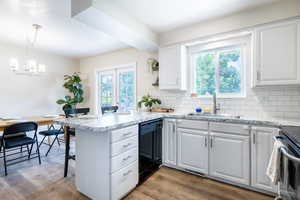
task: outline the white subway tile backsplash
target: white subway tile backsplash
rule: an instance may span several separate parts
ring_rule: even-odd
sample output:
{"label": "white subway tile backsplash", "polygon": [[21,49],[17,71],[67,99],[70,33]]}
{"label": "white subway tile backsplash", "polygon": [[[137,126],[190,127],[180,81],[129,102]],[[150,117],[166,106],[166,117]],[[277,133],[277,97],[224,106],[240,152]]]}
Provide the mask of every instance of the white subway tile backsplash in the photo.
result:
{"label": "white subway tile backsplash", "polygon": [[[281,118],[285,119],[292,118],[300,118],[300,87],[280,86],[265,87],[252,89],[248,88],[246,98],[218,99],[218,102],[221,106],[221,113],[225,113],[229,114],[240,115],[249,117],[270,118]],[[179,111],[186,112],[190,112],[194,111],[196,107],[212,106],[212,98],[191,98],[189,93],[181,93],[161,91],[157,93],[157,97],[162,99],[163,105],[168,107],[172,107]]]}

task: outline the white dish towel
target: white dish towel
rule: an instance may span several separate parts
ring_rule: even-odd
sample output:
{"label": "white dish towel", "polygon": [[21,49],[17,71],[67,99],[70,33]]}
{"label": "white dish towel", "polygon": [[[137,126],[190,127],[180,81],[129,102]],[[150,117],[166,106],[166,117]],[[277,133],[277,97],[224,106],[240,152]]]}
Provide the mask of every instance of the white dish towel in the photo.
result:
{"label": "white dish towel", "polygon": [[273,149],[268,165],[267,169],[266,174],[270,179],[273,184],[277,185],[279,181],[280,177],[280,169],[281,153],[280,148],[284,146],[281,141],[277,140],[274,143]]}

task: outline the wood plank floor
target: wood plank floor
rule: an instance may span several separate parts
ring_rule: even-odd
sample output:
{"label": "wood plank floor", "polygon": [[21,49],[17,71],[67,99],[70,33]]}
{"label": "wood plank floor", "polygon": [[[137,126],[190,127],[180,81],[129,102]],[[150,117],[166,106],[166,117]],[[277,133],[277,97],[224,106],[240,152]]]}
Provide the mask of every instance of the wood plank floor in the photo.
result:
{"label": "wood plank floor", "polygon": [[[38,161],[34,160],[14,166],[9,167],[8,176],[4,176],[3,163],[0,159],[0,199],[3,200],[87,200],[88,198],[77,192],[74,184],[75,180],[74,170],[75,164],[72,160],[68,179],[63,178],[63,171],[64,151],[63,147],[59,147],[55,146],[47,158],[43,156],[42,161],[42,165],[38,165]],[[143,184],[138,187],[124,199],[127,200],[272,200],[273,198],[254,192],[243,189],[196,176],[168,168],[163,167],[151,177]],[[44,156],[46,150],[44,146],[41,150]]]}

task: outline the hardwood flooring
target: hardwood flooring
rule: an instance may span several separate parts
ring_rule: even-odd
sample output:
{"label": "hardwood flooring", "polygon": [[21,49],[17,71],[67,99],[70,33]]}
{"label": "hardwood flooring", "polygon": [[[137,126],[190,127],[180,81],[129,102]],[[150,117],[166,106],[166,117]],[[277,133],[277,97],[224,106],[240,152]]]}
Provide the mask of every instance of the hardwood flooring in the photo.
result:
{"label": "hardwood flooring", "polygon": [[124,200],[190,200],[273,200],[274,198],[258,193],[215,181],[209,179],[203,178],[183,172],[165,167],[163,167],[152,176],[144,183],[138,187],[130,194]]}
{"label": "hardwood flooring", "polygon": [[[68,178],[63,178],[63,173],[64,151],[63,147],[59,147],[55,146],[50,153],[48,157],[44,156],[46,150],[45,146],[41,149],[42,155],[42,165],[38,165],[38,161],[34,160],[9,167],[7,177],[4,176],[3,161],[0,159],[0,200],[88,200],[88,198],[77,192],[74,184],[75,180],[74,170],[75,164],[72,160]],[[254,192],[214,181],[189,174],[168,168],[163,167],[151,177],[143,184],[138,187],[123,200],[271,200],[274,198]]]}

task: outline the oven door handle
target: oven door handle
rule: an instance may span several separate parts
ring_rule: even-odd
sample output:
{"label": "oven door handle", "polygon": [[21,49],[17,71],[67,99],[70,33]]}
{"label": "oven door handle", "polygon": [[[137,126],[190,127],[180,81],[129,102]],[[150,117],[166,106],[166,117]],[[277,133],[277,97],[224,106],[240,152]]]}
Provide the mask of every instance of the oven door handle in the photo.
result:
{"label": "oven door handle", "polygon": [[[287,147],[285,146],[283,147],[280,148],[280,149],[284,156],[286,156],[288,159],[298,163],[300,163],[300,159],[292,155],[287,152]],[[274,139],[277,140],[282,138],[279,136],[275,136]]]}

